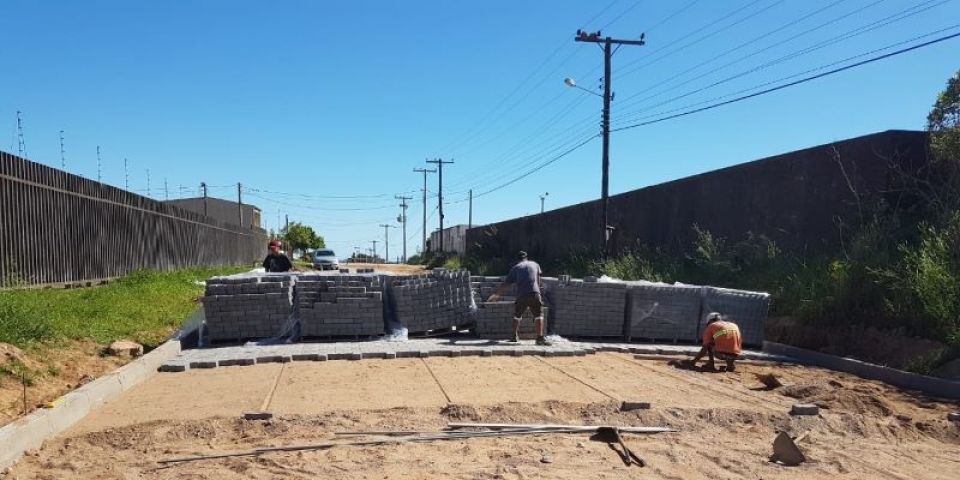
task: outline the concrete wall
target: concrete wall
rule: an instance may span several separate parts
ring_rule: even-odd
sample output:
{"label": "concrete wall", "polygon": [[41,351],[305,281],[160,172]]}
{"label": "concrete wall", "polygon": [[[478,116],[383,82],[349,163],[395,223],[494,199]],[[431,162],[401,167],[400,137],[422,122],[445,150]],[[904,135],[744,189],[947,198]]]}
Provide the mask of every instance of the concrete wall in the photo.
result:
{"label": "concrete wall", "polygon": [[[835,250],[839,241],[839,222],[852,223],[857,221],[858,212],[857,197],[851,191],[851,185],[862,198],[884,196],[896,174],[890,162],[908,169],[925,162],[927,141],[925,132],[887,131],[767,158],[609,197],[610,224],[616,228],[611,237],[610,249],[615,252],[631,248],[638,243],[677,251],[694,239],[693,224],[732,241],[742,238],[749,232],[767,235],[786,251],[807,252]],[[592,201],[539,214],[470,229],[467,233],[468,252],[483,259],[512,258],[516,251],[527,250],[533,258],[546,260],[563,257],[571,251],[598,250],[601,243],[600,201]]]}
{"label": "concrete wall", "polygon": [[[218,198],[209,197],[205,199],[201,197],[189,198],[170,200],[163,202],[171,205],[203,215],[206,207],[206,215],[225,223],[238,224],[240,219],[240,215],[236,201],[231,201]],[[243,226],[256,229],[261,228],[261,211],[257,206],[246,204],[240,204],[243,211]]]}

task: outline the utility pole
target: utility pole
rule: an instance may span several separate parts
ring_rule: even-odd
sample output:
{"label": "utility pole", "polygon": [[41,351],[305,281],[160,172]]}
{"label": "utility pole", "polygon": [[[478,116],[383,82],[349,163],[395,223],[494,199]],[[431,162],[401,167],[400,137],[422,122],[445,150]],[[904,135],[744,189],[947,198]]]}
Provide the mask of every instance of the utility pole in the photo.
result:
{"label": "utility pole", "polygon": [[385,249],[385,258],[384,256],[385,263],[389,263],[389,236],[388,231],[389,233],[389,228],[397,228],[393,225],[387,224],[380,224],[380,226],[384,228],[385,239],[384,243]]}
{"label": "utility pole", "polygon": [[[101,157],[100,146],[98,145],[96,146],[97,166],[97,181],[101,183],[102,173],[102,162]],[[148,197],[149,195],[149,179],[148,181]]]}
{"label": "utility pole", "polygon": [[468,212],[468,230],[472,228],[472,202],[473,200],[472,189],[469,190],[468,205],[469,205]]}
{"label": "utility pole", "polygon": [[147,190],[147,197],[150,197],[151,193],[150,176],[150,172],[149,168],[147,169],[146,170]]}
{"label": "utility pole", "polygon": [[164,178],[164,193],[165,201],[168,201],[169,199],[169,194],[167,178],[165,176]]}
{"label": "utility pole", "polygon": [[64,131],[60,130],[59,134],[60,144],[60,152],[61,166],[61,170],[65,170],[65,156],[64,139],[63,135]]}
{"label": "utility pole", "polygon": [[284,228],[284,232],[285,234],[289,232],[289,216],[290,215],[286,214],[284,216],[285,221]]}
{"label": "utility pole", "polygon": [[601,32],[589,33],[578,29],[574,41],[579,42],[602,44],[604,52],[604,83],[602,119],[602,190],[601,197],[602,219],[602,234],[601,253],[603,258],[607,258],[610,229],[608,213],[609,194],[608,190],[609,178],[609,147],[610,125],[610,103],[612,98],[611,89],[611,60],[613,53],[612,45],[617,45],[617,50],[623,45],[634,45],[641,46],[645,44],[643,34],[638,40],[616,39],[609,37],[601,37]]}
{"label": "utility pole", "polygon": [[444,253],[443,230],[444,221],[443,206],[442,183],[442,173],[444,164],[453,164],[454,160],[445,161],[439,158],[432,160],[426,160],[427,163],[433,163],[438,165],[438,197],[439,219],[439,251],[442,255]]}
{"label": "utility pole", "polygon": [[129,191],[129,182],[128,163],[128,159],[124,157],[124,172],[125,186],[125,190]]}
{"label": "utility pole", "polygon": [[402,223],[402,260],[405,264],[407,260],[406,246],[407,238],[406,232],[407,224],[407,209],[408,207],[407,200],[412,200],[413,197],[395,196],[395,198],[401,200],[400,205],[402,209],[401,215],[397,220]]}
{"label": "utility pole", "polygon": [[26,150],[21,117],[22,113],[20,110],[16,110],[17,124],[18,151],[18,156],[22,158],[26,158]]}
{"label": "utility pole", "polygon": [[238,210],[239,226],[243,229],[243,221],[242,198],[242,185],[238,182],[237,186],[238,204]]}
{"label": "utility pole", "polygon": [[376,246],[377,240],[372,240],[371,242],[373,246],[372,250],[372,254],[371,263],[375,262],[376,258]]}
{"label": "utility pole", "polygon": [[426,227],[427,219],[427,173],[436,173],[436,169],[422,169],[414,168],[413,172],[422,172],[424,182],[422,191],[423,195],[423,214],[422,237],[422,241],[421,248],[422,252],[426,252],[426,247],[427,231]]}
{"label": "utility pole", "polygon": [[544,212],[544,204],[546,196],[550,195],[549,194],[549,192],[545,192],[544,194],[539,196],[541,203],[541,212],[539,213],[543,214]]}
{"label": "utility pole", "polygon": [[203,208],[204,208],[203,212],[205,217],[207,216],[207,202],[208,192],[207,185],[205,182],[201,182],[201,186],[203,198]]}

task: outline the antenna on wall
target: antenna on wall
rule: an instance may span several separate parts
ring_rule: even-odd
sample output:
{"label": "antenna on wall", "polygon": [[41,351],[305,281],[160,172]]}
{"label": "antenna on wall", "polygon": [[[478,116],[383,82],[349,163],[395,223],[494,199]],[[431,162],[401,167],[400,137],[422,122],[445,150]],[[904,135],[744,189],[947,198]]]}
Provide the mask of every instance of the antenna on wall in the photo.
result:
{"label": "antenna on wall", "polygon": [[22,113],[20,110],[16,110],[17,122],[17,128],[18,150],[18,155],[22,158],[26,158],[26,150],[21,117]]}
{"label": "antenna on wall", "polygon": [[97,164],[97,181],[101,183],[102,175],[102,165],[100,147],[99,145],[96,146]]}
{"label": "antenna on wall", "polygon": [[59,131],[60,148],[61,169],[65,171],[65,156],[64,139],[63,135],[64,131],[62,130]]}

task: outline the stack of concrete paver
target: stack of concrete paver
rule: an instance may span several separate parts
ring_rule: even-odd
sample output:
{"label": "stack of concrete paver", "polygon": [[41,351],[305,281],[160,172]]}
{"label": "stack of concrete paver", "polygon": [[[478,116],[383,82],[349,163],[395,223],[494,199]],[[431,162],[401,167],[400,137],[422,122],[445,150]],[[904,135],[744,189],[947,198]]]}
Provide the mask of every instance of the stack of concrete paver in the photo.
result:
{"label": "stack of concrete paver", "polygon": [[293,286],[296,280],[294,276],[287,274],[260,274],[244,274],[222,277],[214,277],[208,280],[203,301],[206,319],[205,325],[207,338],[212,341],[270,337],[278,334],[292,315]]}
{"label": "stack of concrete paver", "polygon": [[[487,298],[498,290],[505,277],[477,276],[471,276],[471,287],[478,309],[473,313],[474,325],[473,332],[482,337],[491,338],[509,338],[513,332],[513,327],[515,292],[513,288],[498,301],[494,302],[485,302]],[[524,338],[531,338],[536,336],[535,324],[531,313],[527,310],[523,315],[520,327],[520,335]],[[545,305],[542,312],[546,321],[548,314],[548,309]]]}
{"label": "stack of concrete paver", "polygon": [[556,287],[548,289],[548,297],[551,310],[551,319],[552,331],[563,336],[622,338],[624,334],[626,295],[626,285],[622,283],[590,282],[565,278],[557,282]]}
{"label": "stack of concrete paver", "polygon": [[698,338],[698,320],[701,315],[702,287],[685,285],[672,285],[639,281],[640,282],[627,282],[627,340],[654,340],[680,342],[696,342]]}
{"label": "stack of concrete paver", "polygon": [[440,268],[429,273],[414,275],[386,277],[390,306],[394,319],[411,332],[424,332],[432,330],[445,329],[468,323],[472,298],[469,272],[465,270],[447,271]]}
{"label": "stack of concrete paver", "polygon": [[770,304],[770,296],[766,293],[711,287],[702,287],[702,315],[699,320],[698,333],[704,331],[706,315],[711,312],[717,312],[737,324],[741,332],[742,340],[745,345],[754,346],[762,345],[764,338],[764,327]]}
{"label": "stack of concrete paver", "polygon": [[300,275],[295,287],[297,311],[301,324],[301,335],[311,337],[352,336],[380,335],[384,333],[382,294],[380,278],[373,275],[347,275],[343,274],[321,275]]}

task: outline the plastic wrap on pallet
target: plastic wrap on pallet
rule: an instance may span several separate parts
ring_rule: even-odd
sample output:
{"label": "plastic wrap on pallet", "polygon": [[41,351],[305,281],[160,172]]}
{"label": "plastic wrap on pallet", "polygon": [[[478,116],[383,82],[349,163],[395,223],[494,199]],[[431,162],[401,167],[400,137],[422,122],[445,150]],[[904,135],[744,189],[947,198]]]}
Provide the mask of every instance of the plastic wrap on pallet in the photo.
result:
{"label": "plastic wrap on pallet", "polygon": [[429,273],[413,275],[386,277],[390,311],[393,320],[412,332],[424,332],[434,330],[448,329],[469,323],[471,309],[473,305],[473,296],[471,291],[469,271],[457,270],[452,271],[437,269]]}
{"label": "plastic wrap on pallet", "polygon": [[710,287],[703,287],[701,316],[698,328],[698,335],[705,327],[706,315],[711,312],[718,312],[739,326],[744,345],[755,346],[761,346],[764,339],[764,327],[770,306],[770,295],[766,293]]}
{"label": "plastic wrap on pallet", "polygon": [[698,324],[700,316],[702,287],[645,282],[627,282],[627,338],[634,340],[648,340],[698,342]]}

